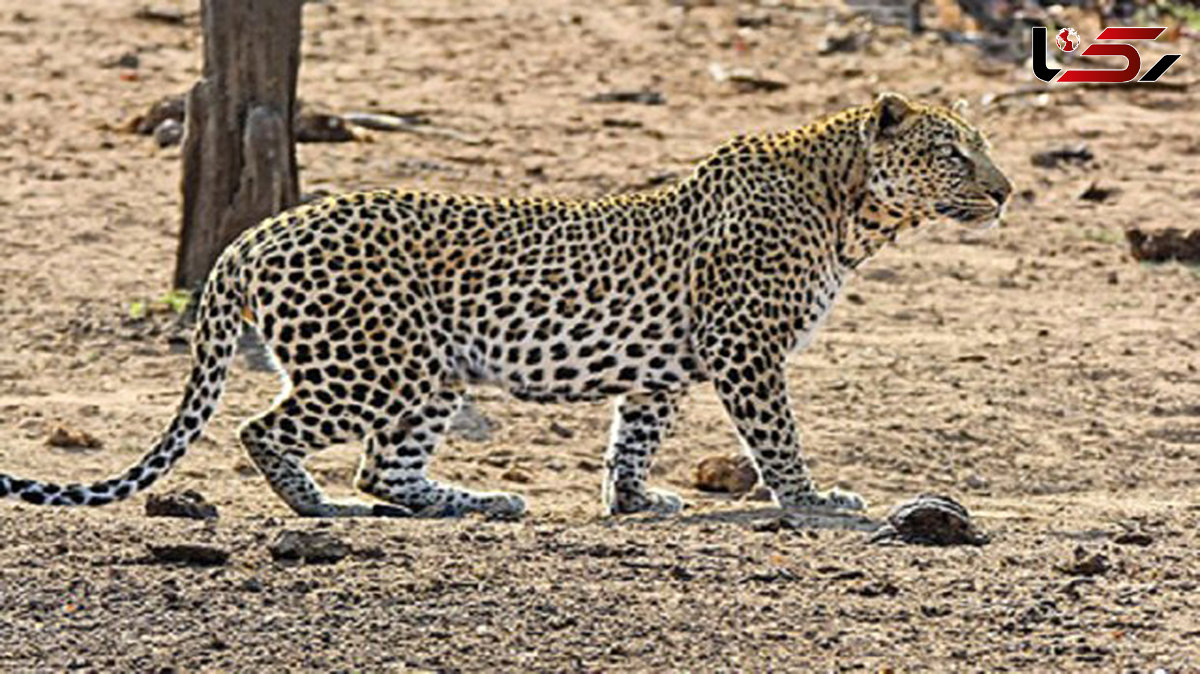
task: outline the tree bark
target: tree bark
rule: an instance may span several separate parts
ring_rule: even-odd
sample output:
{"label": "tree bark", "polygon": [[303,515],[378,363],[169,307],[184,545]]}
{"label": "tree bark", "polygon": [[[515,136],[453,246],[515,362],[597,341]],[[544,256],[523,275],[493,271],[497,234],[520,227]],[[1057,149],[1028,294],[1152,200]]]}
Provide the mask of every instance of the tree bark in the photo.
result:
{"label": "tree bark", "polygon": [[187,94],[185,133],[183,147],[183,219],[174,282],[176,289],[195,290],[200,287],[221,251],[248,227],[295,204],[298,199],[298,177],[295,153],[294,118],[301,35],[301,0],[201,0],[204,47],[203,77]]}

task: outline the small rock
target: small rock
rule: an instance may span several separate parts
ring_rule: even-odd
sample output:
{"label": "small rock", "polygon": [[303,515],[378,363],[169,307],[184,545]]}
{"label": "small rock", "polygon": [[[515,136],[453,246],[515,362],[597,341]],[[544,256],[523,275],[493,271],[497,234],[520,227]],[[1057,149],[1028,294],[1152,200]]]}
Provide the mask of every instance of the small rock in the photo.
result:
{"label": "small rock", "polygon": [[738,494],[749,492],[758,482],[758,473],[749,457],[740,456],[715,455],[703,458],[696,466],[694,472],[694,483],[697,488],[704,491]]}
{"label": "small rock", "polygon": [[1084,200],[1098,203],[1106,201],[1115,196],[1120,194],[1121,190],[1116,187],[1111,187],[1101,186],[1093,181],[1085,191],[1080,194],[1079,198]]}
{"label": "small rock", "polygon": [[1117,271],[1113,270],[1114,271],[1109,271],[1106,277],[1106,280],[1109,285],[1119,285],[1119,276]]}
{"label": "small rock", "polygon": [[1056,168],[1062,164],[1066,163],[1078,165],[1083,165],[1094,161],[1094,154],[1087,145],[1082,144],[1065,146],[1046,151],[1034,153],[1030,159],[1033,165],[1042,168]]}
{"label": "small rock", "polygon": [[603,127],[610,128],[625,128],[632,129],[641,128],[644,126],[643,122],[636,120],[613,118],[606,118],[601,121]]}
{"label": "small rock", "polygon": [[662,105],[666,103],[666,98],[661,92],[645,90],[639,91],[615,91],[596,94],[585,99],[589,103],[631,103],[647,105]]}
{"label": "small rock", "polygon": [[277,561],[302,561],[306,563],[335,563],[351,554],[350,546],[327,532],[312,532],[289,530],[280,533],[268,549],[273,559]]}
{"label": "small rock", "polygon": [[340,116],[327,113],[304,113],[297,116],[295,127],[296,141],[302,143],[327,143],[348,142],[356,139],[355,135]]}
{"label": "small rock", "polygon": [[103,441],[85,431],[60,425],[53,428],[46,440],[46,444],[53,447],[72,449],[98,449],[103,447]]}
{"label": "small rock", "polygon": [[257,578],[251,577],[244,580],[238,586],[240,591],[254,593],[261,593],[264,589],[264,584]]}
{"label": "small rock", "polygon": [[772,21],[771,14],[738,14],[734,20],[735,26],[741,28],[749,28],[753,29],[765,27],[771,25]]}
{"label": "small rock", "polygon": [[874,532],[868,540],[873,543],[900,541],[913,544],[930,545],[984,545],[990,539],[979,530],[971,520],[966,508],[950,497],[931,494],[922,494],[916,498],[893,507],[887,516],[885,525]]}
{"label": "small rock", "polygon": [[153,133],[154,139],[159,148],[165,148],[177,145],[182,141],[184,130],[182,123],[174,119],[166,119],[155,128]]}
{"label": "small rock", "polygon": [[1122,545],[1131,545],[1144,547],[1150,545],[1155,541],[1152,535],[1140,530],[1129,530],[1113,538],[1113,542]]}
{"label": "small rock", "polygon": [[180,492],[170,492],[162,495],[152,494],[148,497],[145,506],[145,514],[150,517],[174,517],[205,520],[217,519],[219,515],[216,506],[207,502],[203,495],[193,490],[187,490]]}
{"label": "small rock", "polygon": [[529,484],[533,482],[533,475],[528,471],[518,467],[512,467],[502,473],[500,477],[507,481],[519,484]]}
{"label": "small rock", "polygon": [[1138,261],[1161,262],[1176,260],[1186,263],[1200,263],[1200,229],[1185,231],[1178,228],[1171,227],[1151,232],[1144,232],[1137,228],[1132,228],[1126,231],[1126,238],[1130,246],[1131,255]]}
{"label": "small rock", "polygon": [[184,119],[186,106],[185,98],[181,95],[176,95],[161,99],[153,104],[147,112],[134,118],[128,125],[129,129],[140,135],[152,135],[159,126],[168,119],[172,119],[182,123]]}
{"label": "small rock", "polygon": [[156,560],[168,563],[178,563],[201,566],[218,566],[223,565],[228,561],[230,554],[228,550],[214,546],[199,544],[171,544],[167,545],[148,545],[149,550]]}
{"label": "small rock", "polygon": [[1074,549],[1074,558],[1070,563],[1058,567],[1060,571],[1075,576],[1082,576],[1089,577],[1106,574],[1111,568],[1111,564],[1107,556],[1102,553],[1089,553],[1082,545]]}

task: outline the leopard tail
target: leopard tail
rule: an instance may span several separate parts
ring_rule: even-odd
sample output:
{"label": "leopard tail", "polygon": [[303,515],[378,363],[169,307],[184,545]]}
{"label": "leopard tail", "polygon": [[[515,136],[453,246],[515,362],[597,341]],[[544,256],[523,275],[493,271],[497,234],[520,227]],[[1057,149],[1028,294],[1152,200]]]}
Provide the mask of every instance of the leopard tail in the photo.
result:
{"label": "leopard tail", "polygon": [[193,367],[174,418],[151,448],[139,461],[116,476],[87,484],[79,483],[61,484],[0,474],[0,497],[18,498],[32,504],[63,506],[98,506],[122,500],[148,487],[168,472],[185,453],[217,409],[233,359],[242,327],[242,310],[245,305],[237,270],[242,247],[230,246],[218,260],[205,285],[200,302],[193,340]]}

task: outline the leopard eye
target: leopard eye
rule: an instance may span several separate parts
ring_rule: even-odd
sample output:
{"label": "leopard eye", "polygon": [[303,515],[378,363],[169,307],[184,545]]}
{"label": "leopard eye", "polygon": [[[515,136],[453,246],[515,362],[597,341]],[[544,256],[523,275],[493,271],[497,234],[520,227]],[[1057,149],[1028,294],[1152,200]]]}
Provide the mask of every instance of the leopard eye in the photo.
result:
{"label": "leopard eye", "polygon": [[960,147],[954,144],[945,145],[942,156],[948,159],[952,163],[961,165],[969,163],[969,158]]}

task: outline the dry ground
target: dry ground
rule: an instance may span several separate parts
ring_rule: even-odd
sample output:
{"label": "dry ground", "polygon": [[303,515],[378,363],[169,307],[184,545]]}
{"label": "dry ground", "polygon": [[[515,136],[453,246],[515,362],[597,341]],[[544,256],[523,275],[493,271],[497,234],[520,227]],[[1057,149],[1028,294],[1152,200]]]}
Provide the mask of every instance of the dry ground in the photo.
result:
{"label": "dry ground", "polygon": [[[767,513],[759,502],[730,503],[689,489],[690,469],[699,457],[736,446],[710,389],[695,390],[678,433],[664,448],[654,479],[691,499],[685,517],[607,521],[596,514],[608,409],[599,405],[538,407],[479,392],[481,408],[500,424],[488,442],[450,441],[435,470],[470,485],[498,488],[513,465],[528,472],[531,513],[523,522],[297,521],[272,497],[235,442],[235,425],[275,395],[273,375],[238,368],[221,415],[163,488],[196,488],[222,509],[217,525],[143,517],[144,497],[99,511],[53,511],[6,503],[0,509],[0,669],[152,669],[723,670],[1197,670],[1200,666],[1198,525],[1200,521],[1200,272],[1180,265],[1142,266],[1127,257],[1124,227],[1192,226],[1200,199],[1200,95],[1129,86],[980,105],[980,97],[1032,84],[1026,68],[985,60],[973,49],[881,30],[863,51],[818,56],[823,37],[855,29],[832,4],[771,3],[680,8],[669,2],[331,2],[306,4],[301,96],[311,107],[419,112],[454,135],[375,134],[371,142],[301,147],[304,188],[336,191],[374,186],[592,196],[668,181],[733,133],[787,128],[890,89],[941,102],[967,97],[1021,194],[1004,226],[988,233],[938,229],[886,251],[856,279],[814,345],[790,366],[794,395],[818,480],[858,489],[874,503],[873,516],[919,491],[951,492],[971,507],[994,540],[987,547],[936,549],[867,546],[858,531],[757,531]],[[134,19],[141,0],[0,2],[0,401],[0,470],[49,478],[91,480],[135,460],[170,416],[188,360],[167,343],[169,317],[130,320],[130,303],[164,294],[173,263],[179,212],[179,156],[119,127],[151,102],[186,89],[199,73],[197,20],[176,27]],[[332,566],[275,564],[265,547],[282,529],[324,527],[364,552]],[[212,542],[233,551],[229,565],[209,570],[150,563],[147,543]],[[711,64],[753,67],[789,84],[781,91],[743,93],[710,77]],[[357,450],[339,447],[312,462],[334,491],[347,492]],[[1030,154],[1081,141],[1097,155],[1092,165],[1037,168]],[[596,92],[646,88],[664,93],[665,106],[585,103]],[[102,439],[101,450],[50,449],[45,438],[60,423]],[[1109,570],[1088,578],[1069,571],[1079,547],[1109,560]],[[1190,45],[1178,44],[1185,56],[1166,79],[1186,83],[1197,73]],[[128,51],[141,58],[135,80],[106,65]],[[1098,204],[1078,197],[1094,182],[1120,191]],[[1149,546],[1123,545],[1113,540],[1130,527],[1149,534]]]}

